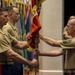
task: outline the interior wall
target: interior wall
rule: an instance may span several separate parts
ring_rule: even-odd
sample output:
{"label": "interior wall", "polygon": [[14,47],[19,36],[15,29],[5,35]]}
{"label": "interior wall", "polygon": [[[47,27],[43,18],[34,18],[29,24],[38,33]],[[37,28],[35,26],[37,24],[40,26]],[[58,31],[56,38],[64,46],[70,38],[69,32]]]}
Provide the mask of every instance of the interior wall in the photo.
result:
{"label": "interior wall", "polygon": [[[41,34],[48,37],[53,38],[57,40],[62,39],[62,34],[63,20],[63,2],[62,1],[64,0],[45,0],[45,2],[43,2],[40,16],[40,20],[42,25],[42,29],[40,31]],[[57,72],[60,73],[56,75],[62,75],[63,73],[62,72],[63,64],[63,60],[62,56],[56,57],[44,57],[40,56],[39,58],[40,72],[41,73],[44,75],[48,75],[50,74],[54,75],[52,73]],[[53,47],[47,44],[40,40],[39,49],[40,50],[47,51],[47,52],[54,49],[60,49],[56,47]]]}

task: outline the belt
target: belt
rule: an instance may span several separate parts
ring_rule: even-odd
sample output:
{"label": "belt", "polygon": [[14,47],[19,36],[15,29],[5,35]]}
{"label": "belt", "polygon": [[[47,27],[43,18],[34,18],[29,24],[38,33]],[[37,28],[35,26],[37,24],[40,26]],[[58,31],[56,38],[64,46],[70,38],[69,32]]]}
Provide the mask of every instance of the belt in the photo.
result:
{"label": "belt", "polygon": [[14,63],[11,61],[0,61],[0,65],[1,64],[5,65],[12,64]]}

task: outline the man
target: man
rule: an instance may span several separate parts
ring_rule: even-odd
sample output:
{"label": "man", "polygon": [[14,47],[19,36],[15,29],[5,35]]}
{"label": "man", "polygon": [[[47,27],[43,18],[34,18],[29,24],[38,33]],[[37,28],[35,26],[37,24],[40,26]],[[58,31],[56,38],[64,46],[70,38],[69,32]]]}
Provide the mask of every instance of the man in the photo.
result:
{"label": "man", "polygon": [[33,67],[36,66],[37,62],[37,60],[33,59],[34,60],[30,61],[24,58],[17,53],[13,50],[12,51],[12,47],[11,49],[12,45],[19,48],[27,48],[27,43],[25,42],[20,42],[13,37],[8,34],[7,36],[4,32],[3,34],[2,27],[7,23],[8,19],[8,13],[6,9],[7,8],[0,8],[0,75],[14,75],[14,73],[12,69],[13,67],[12,68],[13,64],[13,60],[14,61],[18,62],[22,64],[27,64]]}
{"label": "man", "polygon": [[[64,63],[66,63],[65,58],[66,57],[67,57],[68,50],[66,48],[65,52],[63,65],[64,71],[64,75],[67,74],[71,74],[69,72],[65,70],[65,68],[66,64]],[[67,26],[65,26],[63,33],[63,38],[66,39],[70,39],[73,38],[69,35],[68,34],[66,30]],[[72,15],[72,17],[71,15],[68,21],[72,19],[75,19],[75,16]],[[74,49],[69,49],[72,50]]]}
{"label": "man", "polygon": [[[56,50],[48,52],[40,52],[40,55],[51,56],[56,56],[64,54],[66,55],[65,60],[66,61],[65,64],[65,71],[67,71],[67,73],[71,72],[73,72],[71,73],[75,75],[75,19],[70,19],[72,20],[69,20],[66,27],[66,32],[67,30],[68,35],[72,37],[71,39],[63,40],[55,40],[51,38],[46,37],[41,35],[39,35],[40,39],[47,43],[48,44],[52,46],[59,47],[63,48],[59,50]],[[65,52],[67,48],[67,53],[65,53]],[[64,74],[66,74],[65,72]],[[71,50],[70,51],[70,49],[71,49]]]}
{"label": "man", "polygon": [[[9,19],[7,23],[3,28],[3,30],[5,33],[9,33],[10,35],[14,37],[18,40],[20,41],[20,35],[18,30],[15,25],[16,22],[18,22],[18,20],[20,17],[18,8],[15,6],[9,6],[8,9],[8,15]],[[23,65],[19,63],[14,61],[13,70],[16,75],[23,75]],[[22,55],[22,50],[21,50],[17,48],[13,48],[15,47],[11,48],[16,51],[14,52],[16,52],[22,56],[23,54]]]}

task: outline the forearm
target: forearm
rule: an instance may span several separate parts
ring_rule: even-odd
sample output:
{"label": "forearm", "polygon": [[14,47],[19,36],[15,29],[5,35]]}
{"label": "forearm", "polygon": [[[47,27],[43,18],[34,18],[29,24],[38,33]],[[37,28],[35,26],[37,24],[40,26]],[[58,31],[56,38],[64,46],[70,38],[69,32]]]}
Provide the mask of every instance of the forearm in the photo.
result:
{"label": "forearm", "polygon": [[53,51],[45,52],[40,52],[40,54],[38,55],[43,56],[48,56],[52,57],[59,56],[65,53],[63,53],[63,50],[51,50]]}
{"label": "forearm", "polygon": [[28,48],[28,45],[26,41],[18,41],[18,42],[14,47],[21,49]]}
{"label": "forearm", "polygon": [[11,59],[22,64],[26,64],[31,65],[31,61],[28,60],[24,58],[15,52],[11,50],[6,52],[5,51],[6,56],[7,56]]}
{"label": "forearm", "polygon": [[51,38],[50,38],[40,35],[40,39],[47,43],[48,44],[52,46],[60,47],[60,45],[58,41]]}
{"label": "forearm", "polygon": [[11,57],[11,59],[20,63],[23,64],[31,65],[31,62],[28,60],[24,58],[18,54],[15,54],[15,55]]}

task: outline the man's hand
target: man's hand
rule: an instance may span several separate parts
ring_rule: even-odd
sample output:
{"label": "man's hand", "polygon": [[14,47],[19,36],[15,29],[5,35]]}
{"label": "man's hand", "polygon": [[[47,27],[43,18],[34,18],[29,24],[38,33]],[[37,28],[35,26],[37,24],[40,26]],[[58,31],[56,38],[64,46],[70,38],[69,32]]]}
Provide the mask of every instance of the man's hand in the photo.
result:
{"label": "man's hand", "polygon": [[31,61],[31,65],[29,66],[36,67],[38,63],[39,62],[35,59],[34,59]]}
{"label": "man's hand", "polygon": [[36,49],[34,51],[34,56],[41,54],[40,53],[40,51]]}

